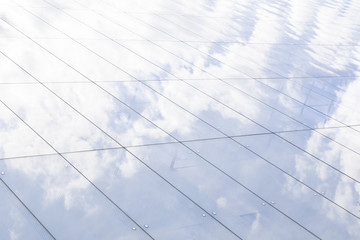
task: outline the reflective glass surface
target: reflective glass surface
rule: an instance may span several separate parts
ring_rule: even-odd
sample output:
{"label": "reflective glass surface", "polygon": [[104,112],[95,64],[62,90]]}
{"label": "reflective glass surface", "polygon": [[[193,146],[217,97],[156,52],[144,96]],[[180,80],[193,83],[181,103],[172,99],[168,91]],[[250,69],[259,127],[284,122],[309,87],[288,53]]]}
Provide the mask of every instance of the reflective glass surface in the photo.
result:
{"label": "reflective glass surface", "polygon": [[125,239],[302,239],[359,239],[360,227],[360,82],[359,78],[360,4],[354,1],[303,1],[299,0],[279,1],[258,0],[186,1],[44,0],[0,0],[0,239]]}

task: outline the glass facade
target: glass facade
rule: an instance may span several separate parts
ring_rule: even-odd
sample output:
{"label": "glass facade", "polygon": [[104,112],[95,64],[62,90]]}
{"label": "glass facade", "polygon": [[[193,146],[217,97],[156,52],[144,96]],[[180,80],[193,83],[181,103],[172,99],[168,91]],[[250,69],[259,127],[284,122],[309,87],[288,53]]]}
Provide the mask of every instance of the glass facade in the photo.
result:
{"label": "glass facade", "polygon": [[0,239],[135,239],[360,239],[360,81],[359,76],[360,3],[342,0],[336,1],[196,0],[192,1],[38,0],[0,0]]}

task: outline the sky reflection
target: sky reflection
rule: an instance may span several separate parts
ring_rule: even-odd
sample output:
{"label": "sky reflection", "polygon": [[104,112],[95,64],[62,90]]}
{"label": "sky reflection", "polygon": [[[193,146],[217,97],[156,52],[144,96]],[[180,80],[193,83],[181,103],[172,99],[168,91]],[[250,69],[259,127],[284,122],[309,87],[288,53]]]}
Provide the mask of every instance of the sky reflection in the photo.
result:
{"label": "sky reflection", "polygon": [[0,0],[0,160],[0,239],[357,239],[360,231],[360,127],[358,62],[360,33],[358,26],[360,5],[352,1],[221,1],[195,0],[190,2],[176,1],[84,1],[32,0],[25,3],[15,0]]}

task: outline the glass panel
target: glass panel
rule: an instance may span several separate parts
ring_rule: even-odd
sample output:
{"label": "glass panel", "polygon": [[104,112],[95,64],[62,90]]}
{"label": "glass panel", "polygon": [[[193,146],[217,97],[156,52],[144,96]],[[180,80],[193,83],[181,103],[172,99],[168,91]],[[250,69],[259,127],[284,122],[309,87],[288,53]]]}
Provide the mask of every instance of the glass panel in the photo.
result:
{"label": "glass panel", "polygon": [[2,176],[0,179],[0,238],[3,239],[53,239],[51,235],[47,232],[35,218],[26,208],[6,186],[3,181]]}
{"label": "glass panel", "polygon": [[330,138],[335,141],[340,145],[357,154],[360,154],[360,142],[358,141],[360,134],[359,129],[360,131],[359,127],[355,127],[351,128],[344,128],[324,129],[319,129],[318,132]]}
{"label": "glass panel", "polygon": [[65,37],[61,33],[49,27],[46,23],[35,17],[28,12],[23,8],[15,6],[17,7],[9,7],[2,17],[6,23],[7,23],[12,27],[30,37],[49,38],[56,38]]}
{"label": "glass panel", "polygon": [[[123,8],[118,9],[114,8],[109,5],[105,5],[106,9],[103,4],[104,9],[100,10],[98,8],[94,8],[94,11],[115,24],[119,27],[127,30],[133,32],[137,36],[135,39],[143,40],[146,39],[158,41],[173,41],[174,39],[170,36],[163,32],[155,28],[151,28],[147,24],[136,18],[137,15],[133,13],[127,11],[123,12]],[[130,40],[123,38],[125,37],[117,34],[115,39]],[[113,35],[117,33],[112,33]],[[148,13],[143,13],[146,14]]]}
{"label": "glass panel", "polygon": [[[164,43],[144,42],[124,42],[123,45],[128,48],[137,53],[138,53],[149,61],[167,71],[178,79],[213,79],[215,78],[211,73],[206,71],[203,67],[206,63],[206,59],[196,57],[196,54],[188,55],[193,59],[184,61],[182,55],[179,51],[183,48],[163,48]],[[146,51],[143,51],[145,47]],[[227,69],[222,69],[225,71]],[[168,66],[171,65],[171,68]]]}
{"label": "glass panel", "polygon": [[[0,155],[0,159],[31,155],[46,154],[51,154],[56,152],[49,146],[38,136],[30,129],[19,119],[1,102],[0,105]],[[2,96],[0,93],[0,101],[3,101]]]}
{"label": "glass panel", "polygon": [[[332,77],[334,78],[329,77],[327,78],[321,78],[322,82],[326,83],[326,85],[326,86],[330,86],[336,89],[340,92],[343,92],[340,90],[344,90],[349,91],[353,94],[355,94],[358,92],[352,88],[349,88],[350,83],[351,83],[357,80],[359,78],[357,77]],[[325,85],[325,84],[321,84],[324,85]]]}
{"label": "glass panel", "polygon": [[[150,239],[135,223],[115,206],[107,199],[75,169],[59,156],[48,156],[44,157],[22,158],[11,160],[0,161],[0,168],[5,174],[1,176],[4,182],[15,192],[24,203],[45,226],[52,235],[57,239],[127,239]],[[137,232],[131,229],[136,226]],[[29,237],[25,239],[38,239]],[[34,231],[40,227],[34,227]]]}
{"label": "glass panel", "polygon": [[[35,15],[31,17],[34,18],[39,19],[39,21],[46,22],[46,28],[50,28],[52,32],[56,30],[50,26],[54,26],[58,29],[56,32],[64,39],[64,34],[60,34],[59,30],[74,38],[99,39],[106,39],[104,36],[91,29],[65,13],[62,9],[66,9],[70,8],[65,5],[67,4],[62,2],[58,4],[51,2],[46,2],[46,11],[42,8],[30,8],[26,7],[29,11]],[[75,9],[79,7],[74,6]],[[75,3],[72,0],[71,3]],[[40,21],[39,16],[41,19]]]}
{"label": "glass panel", "polygon": [[[115,95],[110,95],[106,90],[92,83],[74,83],[72,84],[46,84],[48,87],[84,115],[84,116],[123,146],[150,144],[177,141],[160,129],[147,119],[151,118],[148,113],[149,108],[143,108],[151,99],[145,98],[141,98],[141,102],[136,99],[144,95],[140,90],[129,83],[122,85],[111,84],[110,90]],[[131,109],[135,109],[139,112],[137,113]],[[131,108],[124,104],[130,104]],[[138,114],[144,114],[145,118]],[[169,122],[165,120],[163,125]],[[120,102],[125,99],[125,103]],[[182,129],[174,129],[180,131]],[[131,99],[133,101],[127,101]]]}
{"label": "glass panel", "polygon": [[[15,83],[23,84],[21,83],[28,84],[37,83],[37,81],[29,76],[28,74],[23,71],[7,57],[1,53],[0,54],[0,62],[2,67],[0,71],[0,84],[17,84]],[[2,42],[1,39],[0,42]]]}
{"label": "glass panel", "polygon": [[[268,140],[271,135],[263,136],[241,137],[234,139],[251,150],[249,151],[230,139],[213,140],[188,143],[185,144],[197,151],[203,157],[239,182],[240,182],[264,199],[267,207],[275,208],[287,215],[292,219],[303,226],[321,239],[346,236],[354,239],[356,235],[353,229],[360,229],[358,218],[354,217],[344,210],[328,200],[320,194],[313,191],[267,162],[263,158],[279,167],[284,168],[292,174],[294,169],[300,165],[293,162],[301,160],[285,146],[274,147],[271,140]],[[273,220],[279,218],[270,218]],[[296,233],[291,236],[297,236]],[[318,166],[314,164],[310,166]],[[209,175],[213,179],[213,175]]]}
{"label": "glass panel", "polygon": [[[278,134],[282,137],[290,141],[306,151],[313,156],[329,164],[335,168],[341,171],[345,174],[351,177],[356,181],[360,181],[360,155],[357,151],[353,151],[345,146],[346,141],[345,139],[340,142],[334,142],[340,139],[334,139],[335,141],[319,132],[313,131],[303,131],[305,132],[288,133],[284,133]],[[342,128],[330,130],[337,133],[337,135],[341,136],[344,129]],[[329,171],[329,170],[321,172],[321,176],[327,176]],[[359,151],[359,148],[355,149]],[[347,178],[344,175],[343,178]]]}
{"label": "glass panel", "polygon": [[[200,37],[204,41],[224,42],[228,42],[233,41],[233,37],[226,36],[220,32],[222,31],[216,31],[212,29],[214,28],[210,26],[207,18],[199,18],[195,19],[191,16],[181,16],[167,15],[159,15],[160,18],[167,22],[172,24],[177,27],[188,30],[195,35]],[[228,19],[219,19],[222,23],[216,23],[216,20],[210,23],[215,23],[215,27],[221,24],[226,25],[225,21],[232,21]]]}
{"label": "glass panel", "polygon": [[[74,82],[74,78],[76,76],[81,74],[84,76],[82,80],[83,82],[96,81],[94,82],[103,81],[134,81],[135,79],[121,68],[110,64],[110,63],[93,53],[79,42],[75,42],[78,40],[56,39],[47,40],[38,39],[37,42],[67,63],[72,68],[76,69],[72,74],[74,77],[69,77],[62,82]],[[98,41],[93,41],[94,44],[99,45],[105,43],[100,40]],[[44,79],[43,82],[49,82]],[[76,72],[77,70],[80,74]]]}
{"label": "glass panel", "polygon": [[[278,167],[289,175],[292,176],[317,192],[316,194],[322,194],[340,206],[344,208],[353,214],[359,217],[358,207],[356,201],[344,201],[339,198],[338,193],[345,191],[348,185],[353,186],[355,189],[360,187],[359,175],[342,167],[338,168],[339,164],[341,166],[346,163],[339,159],[337,153],[333,157],[327,156],[336,152],[336,148],[332,147],[330,152],[325,152],[326,147],[319,144],[315,145],[315,140],[320,138],[315,136],[309,138],[310,145],[305,148],[297,147],[286,141],[288,134],[290,136],[299,134],[298,138],[304,137],[304,133],[309,133],[306,131],[301,132],[280,134],[280,137],[272,135],[236,138],[236,141],[247,147],[260,156]],[[313,153],[312,146],[313,147],[324,154]],[[347,157],[351,157],[350,153]],[[280,138],[284,136],[284,139]]]}
{"label": "glass panel", "polygon": [[69,106],[43,86],[41,85],[28,84],[24,85],[3,85],[0,89],[1,100],[4,102],[49,143],[58,151],[62,152],[118,147],[119,145],[80,115]]}
{"label": "glass panel", "polygon": [[105,16],[104,18],[101,14],[97,14],[91,11],[81,10],[65,10],[61,15],[66,15],[69,19],[78,20],[86,25],[82,26],[85,28],[89,28],[88,26],[94,29],[95,32],[98,31],[110,38],[114,39],[137,40],[141,39],[138,34],[130,31],[118,25]]}
{"label": "glass panel", "polygon": [[[272,88],[256,80],[249,80],[249,84],[244,84],[244,81],[232,80],[226,80],[225,82],[231,86],[237,89],[242,93],[239,94],[245,94],[250,96],[253,100],[262,102],[273,109],[275,109],[285,115],[290,117],[300,123],[302,123],[306,126],[312,128],[325,125],[325,123],[328,127],[333,126],[344,126],[344,123],[335,119],[328,115],[320,112],[316,109],[306,103],[302,103],[292,96],[275,90]],[[250,86],[257,89],[257,91],[249,91],[251,90]]]}
{"label": "glass panel", "polygon": [[[6,38],[18,38],[23,37],[23,36],[5,22],[0,20],[0,37],[3,38],[7,39],[7,41],[10,40]],[[4,7],[0,13],[5,12],[4,10],[8,8],[9,7],[4,4],[5,3],[0,3],[4,6],[4,5],[7,7]],[[3,39],[2,41],[4,41]]]}
{"label": "glass panel", "polygon": [[[228,227],[244,239],[259,239],[263,238],[276,239],[278,235],[286,238],[291,235],[295,238],[301,239],[314,237],[308,232],[279,212],[271,205],[265,204],[265,200],[258,197],[240,184],[233,180],[220,170],[227,160],[232,161],[232,159],[228,158],[219,151],[215,153],[209,148],[219,150],[223,146],[221,141],[198,141],[187,143],[191,148],[178,144],[170,144],[154,146],[131,148],[134,153],[144,159],[145,163],[169,181],[175,186],[205,209],[209,215],[210,214]],[[214,167],[215,162],[217,163],[222,162],[220,169]],[[235,172],[235,164],[227,164],[227,168],[233,167]],[[235,176],[242,176],[239,170]],[[214,153],[213,157],[209,157],[208,153]]]}
{"label": "glass panel", "polygon": [[[45,50],[30,40],[28,39],[14,39],[11,41],[7,41],[6,44],[1,46],[1,50],[13,61],[20,66],[14,73],[24,71],[20,68],[22,68],[29,73],[39,81],[46,82],[80,82],[89,81],[80,74],[75,72],[75,71]],[[52,68],[44,68],[48,63]],[[22,82],[26,82],[26,80],[29,76],[22,81],[16,80]],[[22,48],[17,47],[22,45]]]}
{"label": "glass panel", "polygon": [[[164,68],[161,68],[144,59],[132,52],[122,46],[121,43],[109,40],[105,40],[100,42],[96,40],[85,40],[81,39],[80,42],[101,56],[120,68],[131,76],[137,79],[143,79],[147,80],[152,79],[178,79],[172,72],[171,68],[168,66],[161,66]],[[118,54],[114,54],[115,51]]]}
{"label": "glass panel", "polygon": [[153,91],[151,91],[145,87],[140,83],[126,82],[128,83],[101,83],[101,86],[108,90],[109,92],[129,105],[138,112],[165,131],[175,137],[175,139],[183,141],[186,140],[190,140],[202,138],[210,138],[223,136],[223,134],[200,120],[194,116],[173,104],[166,99],[160,96]]}
{"label": "glass panel", "polygon": [[[327,121],[326,126],[332,125],[336,123],[353,124],[358,124],[359,112],[355,109],[353,101],[356,100],[351,96],[356,96],[356,93],[352,89],[356,88],[357,83],[355,79],[345,81],[342,79],[338,79],[338,86],[336,85],[328,84],[324,79],[308,79],[301,81],[298,79],[287,80],[283,79],[277,79],[272,81],[268,80],[258,80],[269,86],[282,92],[283,93],[293,97],[325,115],[328,115],[332,117],[332,121]],[[348,87],[345,91],[338,87],[342,84],[350,84],[354,86]]]}
{"label": "glass panel", "polygon": [[202,37],[198,36],[191,32],[185,29],[173,26],[175,25],[173,24],[164,20],[158,16],[153,14],[151,15],[144,14],[138,15],[133,15],[134,18],[139,20],[144,23],[148,24],[148,27],[151,27],[149,23],[155,23],[157,29],[162,32],[165,33],[170,36],[174,39],[180,39],[184,41],[199,41],[203,40]]}
{"label": "glass panel", "polygon": [[[94,153],[85,153],[67,154],[66,157],[70,161],[119,206],[120,206],[155,239],[187,239],[191,238],[206,239],[213,238],[237,239],[236,235],[232,233],[201,208],[198,204],[185,193],[175,186],[170,184],[167,176],[163,176],[147,165],[142,163],[133,155],[135,151],[119,149],[120,150],[111,150]],[[206,214],[204,218],[202,214]]]}
{"label": "glass panel", "polygon": [[[205,121],[215,128],[230,136],[263,133],[268,132],[263,128],[241,115],[219,103],[213,99],[208,97],[186,83],[181,81],[160,81],[158,82],[145,82],[143,83],[165,96],[173,102],[179,105],[201,119]],[[212,80],[203,80],[206,82]]]}
{"label": "glass panel", "polygon": [[[301,70],[309,76],[314,76],[312,77],[321,76],[352,76],[352,67],[348,65],[343,65],[343,63],[336,58],[334,63],[333,51],[335,50],[339,59],[347,57],[353,50],[352,48],[345,48],[340,46],[335,48],[329,42],[328,46],[321,45],[314,47],[310,47],[309,51],[304,51],[303,45],[279,45],[273,46],[273,50],[280,56],[283,56],[283,58],[277,58],[283,62],[294,62],[293,67]],[[296,53],[296,61],[290,61]],[[337,67],[336,63],[337,64],[341,64],[341,68]],[[346,43],[342,41],[342,45]],[[309,64],[309,59],[312,64]]]}
{"label": "glass panel", "polygon": [[[231,87],[220,81],[207,81],[207,82],[196,80],[191,81],[185,81],[190,85],[196,88],[205,93],[209,96],[216,99],[216,100],[239,114],[260,125],[271,131],[282,131],[300,129],[304,129],[309,128],[298,122],[259,102],[256,102],[248,96],[242,93],[238,90]],[[260,89],[252,88],[254,92],[255,91],[265,94],[267,94]],[[232,101],[235,97],[238,101]],[[252,87],[249,83],[250,87]]]}
{"label": "glass panel", "polygon": [[[202,49],[202,43],[197,44],[180,41],[182,39],[176,39],[181,42],[162,42],[158,44],[163,48],[177,56],[183,59],[188,63],[190,63],[197,68],[193,67],[195,71],[195,69],[200,69],[209,75],[207,79],[212,78],[218,79],[219,78],[246,78],[250,77],[240,68],[234,67],[223,63],[209,53],[220,54],[226,54],[220,46],[213,44],[207,49]],[[204,76],[200,75],[197,79],[203,79]]]}
{"label": "glass panel", "polygon": [[[335,101],[337,98],[336,93],[339,89],[337,86],[329,84],[322,78],[291,78],[287,79],[283,78],[279,78],[275,79],[256,79],[261,82],[267,85],[284,93],[286,93],[297,98],[297,99],[305,103],[307,98],[310,93],[308,92],[315,93],[318,95],[324,96],[326,98],[331,99]],[[339,85],[343,80],[337,79]]]}
{"label": "glass panel", "polygon": [[274,60],[269,63],[269,68],[275,72],[283,77],[303,77],[330,76],[336,75],[331,72],[321,68],[323,66],[318,66],[316,61],[311,54],[311,51],[307,52],[302,48],[300,49],[295,47],[295,45],[281,44],[274,44],[269,47],[268,45],[258,44],[251,47],[260,52],[266,52],[269,54],[271,54]]}

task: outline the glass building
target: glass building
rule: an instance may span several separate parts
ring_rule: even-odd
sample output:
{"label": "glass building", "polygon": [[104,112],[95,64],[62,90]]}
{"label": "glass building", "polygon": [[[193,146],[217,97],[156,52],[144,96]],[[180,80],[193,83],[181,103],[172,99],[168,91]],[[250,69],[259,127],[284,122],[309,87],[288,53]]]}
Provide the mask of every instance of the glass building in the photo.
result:
{"label": "glass building", "polygon": [[137,240],[142,239],[225,239],[360,239],[360,72],[360,2],[348,0],[240,0],[145,1],[87,0],[0,0],[0,240],[77,239]]}

